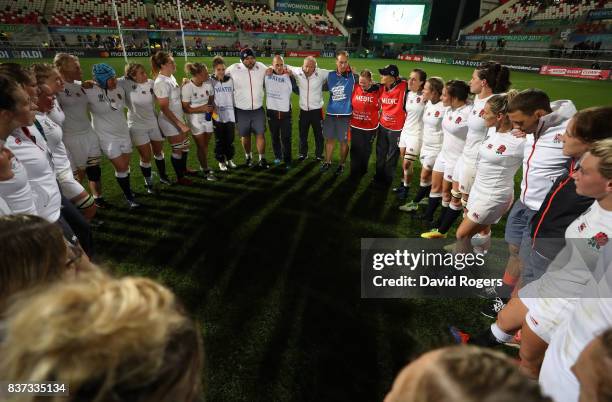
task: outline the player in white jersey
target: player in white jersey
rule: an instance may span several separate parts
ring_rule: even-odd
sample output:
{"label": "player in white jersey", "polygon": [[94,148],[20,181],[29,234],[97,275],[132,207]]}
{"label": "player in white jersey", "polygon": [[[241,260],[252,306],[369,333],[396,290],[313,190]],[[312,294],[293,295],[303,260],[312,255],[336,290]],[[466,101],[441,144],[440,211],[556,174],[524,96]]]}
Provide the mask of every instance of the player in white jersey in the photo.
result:
{"label": "player in white jersey", "polygon": [[94,217],[96,210],[93,198],[88,194],[80,183],[75,178],[68,157],[66,149],[62,141],[63,133],[61,127],[51,119],[49,114],[54,108],[55,98],[52,94],[42,92],[38,98],[38,110],[35,124],[40,132],[42,132],[52,155],[53,166],[62,195],[72,203],[86,219],[90,220]]}
{"label": "player in white jersey", "polygon": [[424,238],[445,238],[448,229],[461,212],[461,198],[458,191],[458,187],[452,178],[455,165],[463,150],[467,133],[467,120],[471,111],[471,104],[467,103],[469,92],[469,84],[459,80],[450,80],[445,84],[441,98],[443,103],[447,108],[442,124],[444,135],[441,151],[437,157],[433,168],[432,179],[432,185],[427,210],[422,218],[429,222],[433,222],[434,213],[438,206],[442,203],[442,210],[438,221],[434,224],[436,228],[420,236]]}
{"label": "player in white jersey", "polygon": [[139,207],[131,190],[130,181],[130,162],[132,147],[129,131],[124,111],[125,105],[125,92],[117,83],[116,73],[113,68],[106,64],[93,65],[93,75],[97,84],[91,89],[85,90],[92,116],[92,125],[99,138],[102,150],[115,168],[115,177],[125,197],[130,209]]}
{"label": "player in white jersey", "polygon": [[[47,64],[41,63],[36,63],[31,66],[33,72],[37,77],[38,85],[46,85],[46,87],[54,96],[64,91],[65,88],[63,80],[58,70]],[[52,107],[50,111],[46,113],[51,120],[61,127],[65,120],[65,115],[58,100],[54,98]]]}
{"label": "player in white jersey", "polygon": [[506,91],[510,85],[509,76],[510,73],[508,68],[494,62],[489,62],[481,65],[474,70],[469,84],[471,93],[475,95],[472,111],[468,119],[468,132],[466,138],[466,143],[461,158],[456,167],[457,171],[457,179],[459,186],[459,190],[462,194],[462,202],[464,207],[466,206],[470,191],[476,175],[476,162],[480,145],[487,134],[488,128],[483,119],[485,103],[490,99],[493,94],[498,94]]}
{"label": "player in white jersey", "polygon": [[129,63],[125,68],[125,76],[118,79],[118,83],[124,90],[126,98],[128,125],[132,142],[139,152],[140,158],[140,166],[145,182],[146,189],[149,193],[153,192],[153,185],[151,161],[153,155],[158,170],[160,182],[164,184],[171,184],[167,176],[163,148],[163,137],[159,128],[157,115],[155,111],[155,97],[153,91],[154,81],[148,78],[144,65],[136,63]]}
{"label": "player in white jersey", "polygon": [[476,338],[475,343],[493,345],[510,341],[517,330],[521,328],[521,364],[526,372],[536,377],[546,349],[554,332],[570,315],[579,299],[587,288],[587,284],[593,279],[596,265],[600,253],[612,234],[612,139],[608,138],[595,143],[582,159],[579,169],[573,174],[577,194],[596,199],[591,207],[568,226],[565,233],[566,245],[548,267],[547,272],[521,289],[499,313],[496,321],[490,329]]}
{"label": "player in white jersey", "polygon": [[403,211],[410,212],[418,210],[418,204],[423,198],[428,197],[431,189],[432,181],[432,172],[435,161],[442,148],[443,137],[442,124],[446,108],[440,98],[444,87],[444,81],[438,77],[432,77],[426,80],[423,90],[423,100],[425,103],[425,107],[422,118],[423,122],[423,141],[420,154],[421,169],[420,176],[420,187],[413,200],[398,208]]}
{"label": "player in white jersey", "polygon": [[471,195],[467,203],[466,214],[457,231],[456,236],[462,249],[469,249],[468,245],[462,243],[467,242],[477,233],[490,233],[490,225],[497,223],[510,208],[514,199],[514,176],[522,164],[525,142],[525,138],[518,138],[511,134],[512,125],[506,113],[507,104],[518,92],[512,91],[502,95],[492,95],[485,104],[482,118],[489,132],[479,146],[475,181],[472,187]]}
{"label": "player in white jersey", "polygon": [[160,113],[158,117],[159,126],[163,134],[168,140],[172,149],[171,162],[177,178],[177,183],[184,185],[191,185],[192,181],[185,177],[187,173],[187,162],[189,147],[189,140],[187,136],[190,130],[183,120],[184,116],[182,107],[180,86],[173,75],[176,70],[176,65],[172,56],[168,52],[159,51],[152,56],[151,59],[153,74],[156,76],[154,84],[154,93],[160,108]]}
{"label": "player in white jersey", "polygon": [[63,141],[66,147],[70,161],[76,177],[81,182],[86,174],[89,181],[89,187],[98,208],[104,208],[108,206],[102,195],[101,168],[101,152],[98,138],[91,125],[88,110],[88,106],[84,87],[90,87],[91,83],[82,83],[82,73],[79,60],[76,56],[65,53],[58,53],[55,57],[54,62],[64,82],[64,90],[56,95],[65,116],[62,126],[63,134]]}
{"label": "player in white jersey", "polygon": [[406,117],[401,133],[399,142],[400,158],[402,160],[403,176],[402,181],[398,187],[394,189],[401,201],[407,197],[410,183],[412,179],[414,162],[418,159],[422,144],[423,132],[423,114],[425,106],[425,101],[422,93],[427,77],[426,72],[418,68],[411,71],[408,81],[408,87],[409,91],[406,97],[405,103]]}
{"label": "player in white jersey", "polygon": [[10,150],[4,146],[8,137],[13,130],[31,123],[32,114],[29,96],[22,87],[9,77],[0,74],[0,198],[3,204],[1,215],[6,214],[23,214],[38,215],[32,191],[24,167]]}
{"label": "player in white jersey", "polygon": [[187,116],[188,123],[191,128],[191,132],[197,147],[197,154],[200,166],[206,180],[211,181],[217,180],[213,172],[208,166],[208,149],[211,138],[213,134],[213,126],[212,115],[214,104],[214,90],[209,75],[207,67],[203,64],[199,63],[187,63],[185,66],[185,72],[191,76],[190,80],[185,80],[181,89],[181,96],[183,109]]}

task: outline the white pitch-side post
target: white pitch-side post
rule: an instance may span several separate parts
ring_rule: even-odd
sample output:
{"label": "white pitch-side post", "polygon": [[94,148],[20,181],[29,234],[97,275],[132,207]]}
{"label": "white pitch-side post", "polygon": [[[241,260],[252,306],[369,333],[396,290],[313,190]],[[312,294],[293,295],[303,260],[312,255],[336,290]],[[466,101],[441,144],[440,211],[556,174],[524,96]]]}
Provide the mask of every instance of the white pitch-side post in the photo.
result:
{"label": "white pitch-side post", "polygon": [[121,28],[121,24],[120,24],[118,12],[115,0],[112,0],[112,4],[114,12],[118,30],[122,48],[123,50],[123,54],[125,61],[126,64],[128,64],[128,59],[124,41]]}
{"label": "white pitch-side post", "polygon": [[177,4],[179,17],[179,21],[181,30],[182,42],[183,47],[184,51],[184,56],[186,62],[187,60],[187,52],[185,38],[183,22],[181,9],[180,0],[177,0]]}

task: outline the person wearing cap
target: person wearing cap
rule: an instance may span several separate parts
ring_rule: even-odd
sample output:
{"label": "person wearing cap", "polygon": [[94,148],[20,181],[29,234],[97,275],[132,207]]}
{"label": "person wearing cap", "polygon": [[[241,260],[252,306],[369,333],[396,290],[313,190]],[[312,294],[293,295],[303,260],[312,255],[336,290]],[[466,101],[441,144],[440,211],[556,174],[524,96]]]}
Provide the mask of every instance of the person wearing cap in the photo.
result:
{"label": "person wearing cap", "polygon": [[323,123],[323,134],[326,139],[325,150],[325,159],[321,166],[320,171],[325,172],[329,170],[331,166],[331,161],[334,148],[336,142],[340,142],[340,161],[335,174],[341,174],[344,170],[344,164],[349,153],[348,137],[349,127],[352,114],[352,96],[355,85],[359,79],[357,75],[352,72],[348,62],[349,57],[347,51],[338,51],[336,58],[336,70],[329,73],[327,79],[328,89],[330,93],[326,117]]}
{"label": "person wearing cap", "polygon": [[372,74],[370,70],[365,69],[360,72],[358,85],[354,88],[352,99],[353,114],[350,122],[351,132],[350,161],[351,159],[351,175],[356,177],[364,175],[367,171],[369,161],[372,149],[372,144],[376,136],[377,130],[379,126],[380,104],[380,97],[381,89],[380,85],[372,82]]}
{"label": "person wearing cap", "polygon": [[254,51],[249,48],[245,48],[240,51],[241,62],[233,64],[226,69],[226,73],[231,77],[234,83],[234,97],[236,121],[238,130],[245,153],[246,161],[246,166],[253,166],[252,155],[251,134],[255,134],[257,150],[259,155],[259,166],[268,169],[269,165],[265,158],[265,115],[263,107],[264,91],[264,83],[267,67],[262,62],[257,62]]}
{"label": "person wearing cap", "polygon": [[381,75],[381,83],[383,86],[380,97],[381,106],[380,125],[376,143],[376,173],[374,177],[375,182],[387,185],[391,184],[396,168],[398,159],[400,154],[399,147],[399,140],[406,118],[406,110],[405,106],[408,90],[408,83],[404,80],[400,78],[398,66],[392,64],[378,70]]}
{"label": "person wearing cap", "polygon": [[295,80],[289,75],[285,74],[286,71],[283,57],[277,54],[273,59],[273,69],[272,74],[266,75],[265,81],[266,99],[266,110],[275,158],[274,164],[278,165],[283,161],[286,169],[290,169],[292,160],[292,155],[291,134],[292,130],[291,107],[291,95],[295,86]]}
{"label": "person wearing cap", "polygon": [[92,117],[92,124],[94,131],[98,136],[102,150],[114,167],[116,179],[131,209],[141,206],[135,200],[130,184],[130,169],[129,165],[131,157],[132,147],[129,130],[124,110],[126,106],[125,102],[126,96],[122,87],[118,86],[115,70],[109,65],[102,63],[93,65],[93,74],[96,85],[92,88],[85,91]]}
{"label": "person wearing cap", "polygon": [[318,67],[316,60],[313,56],[309,56],[304,59],[302,67],[294,67],[286,64],[287,69],[291,72],[296,81],[299,91],[299,102],[300,106],[299,121],[299,137],[300,139],[298,160],[302,161],[306,159],[308,155],[308,134],[311,127],[312,127],[315,143],[315,157],[317,161],[323,161],[324,141],[322,132],[323,120],[323,107],[324,103],[323,96],[323,87],[327,80],[330,70],[323,69]]}

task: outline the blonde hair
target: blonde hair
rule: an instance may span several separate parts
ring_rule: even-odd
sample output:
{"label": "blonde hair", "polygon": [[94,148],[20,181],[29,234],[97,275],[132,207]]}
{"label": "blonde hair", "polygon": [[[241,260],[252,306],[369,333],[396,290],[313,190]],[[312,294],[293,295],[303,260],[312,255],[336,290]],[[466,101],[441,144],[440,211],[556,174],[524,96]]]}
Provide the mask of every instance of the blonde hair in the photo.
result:
{"label": "blonde hair", "polygon": [[608,179],[612,179],[612,138],[608,138],[603,140],[598,141],[593,144],[590,150],[591,155],[600,158],[599,163],[598,170],[602,176]]}
{"label": "blonde hair", "polygon": [[537,383],[533,383],[520,373],[517,366],[511,363],[504,354],[487,349],[473,346],[455,346],[439,350],[438,356],[420,374],[413,388],[403,390],[393,402],[434,402],[443,401],[480,402],[516,401],[527,402],[545,402],[550,400],[542,395]]}
{"label": "blonde hair", "polygon": [[125,77],[133,81],[134,81],[136,75],[138,71],[142,69],[142,70],[146,72],[144,65],[143,65],[139,63],[128,63],[125,67]]}
{"label": "blonde hair", "polygon": [[27,215],[0,216],[0,243],[2,247],[0,254],[0,313],[4,310],[9,303],[11,298],[19,292],[45,284],[49,284],[63,277],[66,270],[66,246],[61,229],[56,225],[51,223],[40,217]]}
{"label": "blonde hair", "polygon": [[75,56],[67,53],[57,53],[54,58],[53,64],[61,71],[65,69],[70,62],[73,62],[78,61],[78,57]]}
{"label": "blonde hair", "polygon": [[[93,272],[81,276],[76,280],[57,284],[27,298],[22,298],[9,309],[5,323],[7,330],[0,346],[0,378],[11,381],[56,381],[70,385],[70,397],[47,397],[48,402],[71,401],[106,402],[112,401],[149,402],[175,401],[190,402],[199,397],[202,368],[202,349],[200,335],[194,323],[186,317],[172,292],[151,279],[137,277],[113,278],[101,272]],[[23,401],[33,402],[39,400],[34,396],[24,397]]]}
{"label": "blonde hair", "polygon": [[192,77],[196,75],[201,73],[206,70],[207,72],[207,68],[204,64],[196,62],[197,63],[186,63],[184,69],[186,74],[188,74],[192,76]]}
{"label": "blonde hair", "polygon": [[502,94],[498,94],[491,96],[487,102],[490,106],[491,110],[495,115],[500,114],[507,114],[509,104],[519,92],[514,89],[512,89],[507,92]]}
{"label": "blonde hair", "polygon": [[38,85],[42,85],[45,81],[55,73],[59,74],[58,70],[54,65],[46,63],[36,63],[31,65],[30,69],[33,74]]}

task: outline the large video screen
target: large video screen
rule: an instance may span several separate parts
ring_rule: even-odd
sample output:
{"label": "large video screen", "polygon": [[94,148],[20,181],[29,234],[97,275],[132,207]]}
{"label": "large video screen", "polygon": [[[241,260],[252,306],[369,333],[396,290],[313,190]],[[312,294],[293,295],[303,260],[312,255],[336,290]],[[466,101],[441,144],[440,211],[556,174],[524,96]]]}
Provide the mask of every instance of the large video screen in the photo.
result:
{"label": "large video screen", "polygon": [[373,32],[375,34],[415,35],[420,35],[425,9],[425,4],[376,4]]}

